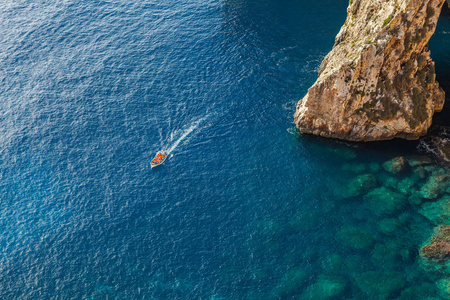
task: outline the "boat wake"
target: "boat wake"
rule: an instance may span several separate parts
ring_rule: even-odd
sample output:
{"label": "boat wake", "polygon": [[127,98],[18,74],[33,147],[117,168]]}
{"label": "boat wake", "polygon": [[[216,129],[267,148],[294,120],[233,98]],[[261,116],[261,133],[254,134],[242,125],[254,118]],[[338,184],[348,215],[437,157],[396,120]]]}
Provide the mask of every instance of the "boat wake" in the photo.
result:
{"label": "boat wake", "polygon": [[184,141],[191,133],[197,129],[198,129],[199,125],[210,117],[209,113],[208,115],[197,120],[192,123],[188,128],[184,129],[182,133],[181,132],[181,136],[172,143],[172,142],[178,134],[178,132],[173,132],[170,139],[172,144],[171,145],[167,150],[167,153],[170,154],[180,145],[180,143]]}

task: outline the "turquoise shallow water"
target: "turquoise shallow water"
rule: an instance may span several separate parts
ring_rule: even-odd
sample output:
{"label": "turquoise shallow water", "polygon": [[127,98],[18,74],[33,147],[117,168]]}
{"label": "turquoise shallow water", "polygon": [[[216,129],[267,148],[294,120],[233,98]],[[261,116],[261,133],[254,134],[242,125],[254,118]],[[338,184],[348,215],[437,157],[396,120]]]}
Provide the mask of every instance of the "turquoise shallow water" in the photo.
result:
{"label": "turquoise shallow water", "polygon": [[[405,156],[411,164],[418,164],[417,154],[426,154],[418,142],[355,144],[298,135],[292,123],[296,103],[315,80],[320,62],[333,45],[334,38],[345,18],[348,1],[255,1],[251,0],[171,1],[78,1],[62,0],[51,3],[47,1],[15,1],[0,8],[3,29],[0,35],[0,114],[0,228],[0,298],[50,299],[54,298],[111,299],[420,299],[431,297],[445,300],[446,266],[426,264],[419,256],[419,248],[428,241],[436,225],[447,220],[443,206],[448,190],[439,191],[434,199],[423,199],[422,192],[431,175],[446,171],[427,161],[421,178],[416,165],[395,176],[385,171],[381,165],[397,156]],[[439,53],[441,41],[446,41],[448,20],[443,18],[430,45],[436,62],[445,61],[445,53]],[[160,148],[170,150],[170,157],[163,166],[151,170],[149,161]],[[446,79],[445,68],[436,67],[439,76]],[[364,189],[356,188],[364,181]]]}

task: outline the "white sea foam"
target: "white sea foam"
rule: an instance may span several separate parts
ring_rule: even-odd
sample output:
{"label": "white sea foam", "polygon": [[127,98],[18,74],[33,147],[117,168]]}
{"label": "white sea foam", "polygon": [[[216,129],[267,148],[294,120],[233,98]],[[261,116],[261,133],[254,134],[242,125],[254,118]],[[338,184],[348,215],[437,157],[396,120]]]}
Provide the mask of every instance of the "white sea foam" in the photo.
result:
{"label": "white sea foam", "polygon": [[417,149],[421,152],[434,155],[437,156],[438,154],[436,150],[431,141],[428,141],[424,139],[422,139],[417,146]]}

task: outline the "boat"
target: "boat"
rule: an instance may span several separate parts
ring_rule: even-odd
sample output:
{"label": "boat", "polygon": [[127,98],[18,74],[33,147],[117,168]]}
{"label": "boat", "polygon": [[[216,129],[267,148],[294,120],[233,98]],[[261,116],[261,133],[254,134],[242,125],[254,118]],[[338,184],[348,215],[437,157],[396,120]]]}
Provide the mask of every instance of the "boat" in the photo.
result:
{"label": "boat", "polygon": [[164,163],[167,158],[168,155],[166,151],[161,150],[161,151],[158,152],[151,162],[151,168],[153,168],[160,165]]}

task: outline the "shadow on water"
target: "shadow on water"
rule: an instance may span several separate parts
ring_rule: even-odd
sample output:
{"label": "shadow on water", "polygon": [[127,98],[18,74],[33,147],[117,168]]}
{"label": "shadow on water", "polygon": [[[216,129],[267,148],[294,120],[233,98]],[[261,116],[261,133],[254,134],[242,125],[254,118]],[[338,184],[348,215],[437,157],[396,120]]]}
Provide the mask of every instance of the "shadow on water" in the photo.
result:
{"label": "shadow on water", "polygon": [[444,4],[435,32],[428,43],[432,58],[435,62],[436,80],[445,92],[445,103],[442,111],[433,115],[433,123],[428,132],[427,136],[421,139],[419,146],[419,150],[432,155],[442,163],[448,166],[448,157],[446,157],[447,148],[450,142],[450,61],[448,54],[448,50],[450,47],[450,10],[447,4]]}
{"label": "shadow on water", "polygon": [[[450,126],[450,58],[448,55],[448,50],[450,47],[450,10],[448,6],[444,4],[436,29],[436,30],[429,43],[429,47],[432,57],[435,62],[436,72],[436,79],[445,92],[446,98],[446,104],[445,104],[442,112],[436,114],[434,118],[434,124],[440,126]],[[430,132],[436,132],[433,127]]]}

